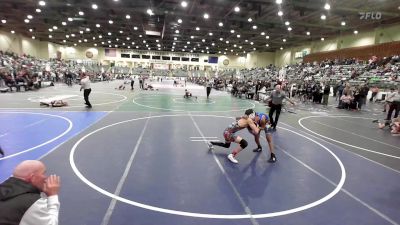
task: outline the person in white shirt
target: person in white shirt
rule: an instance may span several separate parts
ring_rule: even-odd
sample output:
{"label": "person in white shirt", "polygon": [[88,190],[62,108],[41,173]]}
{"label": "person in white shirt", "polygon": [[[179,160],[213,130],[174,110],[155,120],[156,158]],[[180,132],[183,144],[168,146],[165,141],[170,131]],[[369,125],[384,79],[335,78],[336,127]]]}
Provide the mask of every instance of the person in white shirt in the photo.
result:
{"label": "person in white shirt", "polygon": [[85,103],[87,106],[85,107],[92,108],[92,106],[89,100],[89,96],[91,92],[90,81],[89,76],[85,74],[83,74],[83,78],[81,80],[81,86],[80,91],[84,90],[84,97]]}
{"label": "person in white shirt", "polygon": [[17,165],[17,166],[14,170],[12,177],[0,184],[0,224],[15,225],[58,225],[58,221],[60,204],[58,199],[58,195],[60,187],[60,178],[55,175],[46,176],[46,167],[42,162],[35,160],[27,160]]}

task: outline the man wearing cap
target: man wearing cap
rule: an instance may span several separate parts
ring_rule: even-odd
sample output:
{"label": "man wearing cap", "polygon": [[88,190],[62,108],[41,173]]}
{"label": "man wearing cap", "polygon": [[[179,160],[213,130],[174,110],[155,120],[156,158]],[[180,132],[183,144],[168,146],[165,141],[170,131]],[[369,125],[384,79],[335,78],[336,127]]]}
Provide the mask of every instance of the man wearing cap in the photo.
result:
{"label": "man wearing cap", "polygon": [[213,145],[222,146],[220,147],[229,148],[232,141],[238,144],[239,144],[232,152],[232,153],[228,155],[228,159],[233,163],[237,164],[239,162],[236,158],[237,154],[245,148],[247,147],[248,143],[246,140],[236,134],[236,132],[245,128],[250,127],[253,133],[259,133],[260,130],[257,127],[253,120],[255,116],[255,113],[253,109],[249,109],[245,111],[245,115],[241,117],[236,120],[225,129],[223,134],[225,141],[226,142],[209,142],[208,145],[210,150],[213,149]]}

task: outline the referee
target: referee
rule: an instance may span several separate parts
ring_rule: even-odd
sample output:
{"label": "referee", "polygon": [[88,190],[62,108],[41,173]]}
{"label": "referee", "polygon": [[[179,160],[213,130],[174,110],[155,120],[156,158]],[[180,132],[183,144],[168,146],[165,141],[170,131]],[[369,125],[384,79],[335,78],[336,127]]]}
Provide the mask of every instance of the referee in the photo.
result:
{"label": "referee", "polygon": [[83,74],[83,78],[81,80],[81,86],[80,91],[84,90],[84,97],[85,103],[87,108],[92,108],[92,106],[90,102],[89,101],[89,96],[91,92],[90,81],[89,76],[85,74]]}
{"label": "referee", "polygon": [[212,86],[212,82],[209,80],[208,79],[206,83],[206,87],[207,99],[208,99],[211,92]]}
{"label": "referee", "polygon": [[[282,90],[281,87],[281,85],[276,85],[275,88],[275,90],[271,92],[271,96],[269,97],[270,105],[269,103],[270,108],[269,112],[269,116],[271,123],[271,127],[275,130],[277,125],[280,114],[282,107],[282,105],[283,99],[287,99],[291,104],[295,105],[295,103],[288,98]],[[273,120],[273,115],[276,110],[275,120],[274,118]]]}

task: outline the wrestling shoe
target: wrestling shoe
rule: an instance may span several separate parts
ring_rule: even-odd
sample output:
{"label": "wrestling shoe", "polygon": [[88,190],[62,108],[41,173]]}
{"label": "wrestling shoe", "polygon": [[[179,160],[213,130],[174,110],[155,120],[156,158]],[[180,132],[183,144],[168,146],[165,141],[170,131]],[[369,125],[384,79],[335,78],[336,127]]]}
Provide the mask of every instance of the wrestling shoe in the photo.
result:
{"label": "wrestling shoe", "polygon": [[253,148],[253,152],[261,152],[262,150],[262,148],[260,147],[258,147],[254,149]]}
{"label": "wrestling shoe", "polygon": [[229,154],[227,157],[231,162],[237,164],[238,162],[238,160],[234,158],[236,157],[233,156],[233,154]]}
{"label": "wrestling shoe", "polygon": [[277,161],[276,157],[274,153],[271,153],[271,156],[269,160],[268,161],[268,162],[273,163],[275,163]]}
{"label": "wrestling shoe", "polygon": [[213,144],[211,142],[207,142],[207,143],[209,150],[210,150],[214,149]]}

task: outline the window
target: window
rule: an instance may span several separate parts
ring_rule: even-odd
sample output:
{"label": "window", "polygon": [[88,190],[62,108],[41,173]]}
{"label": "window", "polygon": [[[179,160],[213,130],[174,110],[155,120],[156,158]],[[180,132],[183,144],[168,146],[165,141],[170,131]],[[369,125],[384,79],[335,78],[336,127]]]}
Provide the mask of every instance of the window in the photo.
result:
{"label": "window", "polygon": [[130,54],[121,54],[121,58],[130,58]]}
{"label": "window", "polygon": [[172,60],[176,61],[180,61],[180,57],[172,57]]}
{"label": "window", "polygon": [[166,56],[162,56],[162,60],[170,60],[171,58],[172,57]]}
{"label": "window", "polygon": [[161,57],[159,56],[154,56],[153,54],[152,59],[160,60]]}
{"label": "window", "polygon": [[182,61],[189,61],[189,59],[190,58],[182,57]]}
{"label": "window", "polygon": [[142,59],[150,59],[150,55],[142,55]]}
{"label": "window", "polygon": [[209,61],[206,59],[203,61],[206,63]]}
{"label": "window", "polygon": [[140,58],[140,55],[131,55],[131,58]]}
{"label": "window", "polygon": [[199,62],[199,58],[191,58],[191,61],[194,62]]}

